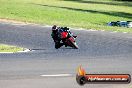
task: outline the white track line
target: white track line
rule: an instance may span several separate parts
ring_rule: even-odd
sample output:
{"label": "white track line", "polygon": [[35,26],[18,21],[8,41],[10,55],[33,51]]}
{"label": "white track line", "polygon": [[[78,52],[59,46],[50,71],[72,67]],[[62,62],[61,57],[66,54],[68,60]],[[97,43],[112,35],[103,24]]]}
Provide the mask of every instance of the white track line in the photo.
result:
{"label": "white track line", "polygon": [[12,52],[0,52],[0,54],[7,54],[20,53],[24,53],[32,51],[33,51],[35,50],[25,49],[24,51]]}
{"label": "white track line", "polygon": [[126,33],[128,32],[124,32],[122,33]]}
{"label": "white track line", "polygon": [[29,52],[33,50],[27,49],[23,50],[25,51],[17,51],[21,53],[24,52]]}
{"label": "white track line", "polygon": [[46,77],[69,77],[73,75],[71,74],[54,74],[52,75],[41,75],[39,76]]}

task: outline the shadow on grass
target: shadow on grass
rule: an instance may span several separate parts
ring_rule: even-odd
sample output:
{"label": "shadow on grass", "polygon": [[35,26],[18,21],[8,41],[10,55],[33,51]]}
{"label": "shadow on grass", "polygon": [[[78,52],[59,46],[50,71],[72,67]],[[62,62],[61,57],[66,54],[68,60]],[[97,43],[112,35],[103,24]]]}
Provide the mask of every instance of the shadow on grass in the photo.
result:
{"label": "shadow on grass", "polygon": [[131,13],[119,12],[113,12],[115,11],[108,12],[100,11],[92,10],[88,10],[76,8],[67,7],[53,6],[49,5],[37,4],[32,3],[32,4],[46,7],[50,7],[59,8],[71,10],[76,11],[86,12],[98,14],[102,14],[107,15],[120,17],[132,19],[132,14]]}
{"label": "shadow on grass", "polygon": [[100,4],[111,5],[124,6],[132,7],[132,3],[127,1],[121,2],[121,3],[113,1],[114,2],[110,1],[112,2],[103,2],[95,1],[91,1],[79,0],[62,0],[65,1],[73,1],[81,3],[85,3],[96,4]]}

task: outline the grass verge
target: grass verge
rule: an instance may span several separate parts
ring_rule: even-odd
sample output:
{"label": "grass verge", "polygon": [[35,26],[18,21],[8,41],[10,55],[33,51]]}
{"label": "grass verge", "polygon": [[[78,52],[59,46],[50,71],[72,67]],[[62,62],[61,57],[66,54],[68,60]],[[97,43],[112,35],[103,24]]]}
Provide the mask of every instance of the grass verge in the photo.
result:
{"label": "grass verge", "polygon": [[3,18],[29,22],[52,25],[55,24],[62,26],[76,27],[90,29],[102,30],[106,30],[122,32],[132,32],[132,28],[111,27],[107,26],[107,23],[111,21],[118,21],[123,20],[127,21],[128,20],[132,20],[132,2],[128,2],[124,1],[125,2],[120,1],[106,0],[0,0],[0,18]]}
{"label": "grass verge", "polygon": [[0,44],[0,52],[16,52],[24,50],[23,49],[23,48],[18,47],[14,46],[7,45],[3,44]]}

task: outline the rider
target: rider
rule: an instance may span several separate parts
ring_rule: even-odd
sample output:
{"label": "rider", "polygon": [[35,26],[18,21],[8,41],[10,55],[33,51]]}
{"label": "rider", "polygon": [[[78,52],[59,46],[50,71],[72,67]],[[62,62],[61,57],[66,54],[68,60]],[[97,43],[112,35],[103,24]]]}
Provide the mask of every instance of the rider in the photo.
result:
{"label": "rider", "polygon": [[55,48],[57,49],[61,47],[62,45],[63,47],[63,43],[60,43],[61,39],[58,35],[59,35],[58,28],[55,24],[52,28],[52,34],[51,35],[55,43]]}
{"label": "rider", "polygon": [[[66,48],[68,46],[65,44],[64,43],[63,41],[65,41],[65,39],[62,39],[60,36],[60,32],[64,32],[63,31],[68,33],[69,37],[70,36],[74,35],[70,32],[69,28],[65,27],[57,27],[55,24],[52,28],[52,34],[51,35],[55,43],[55,48],[57,49],[64,45],[65,45]],[[76,38],[78,36],[72,36]],[[63,43],[61,43],[61,39],[62,41]]]}

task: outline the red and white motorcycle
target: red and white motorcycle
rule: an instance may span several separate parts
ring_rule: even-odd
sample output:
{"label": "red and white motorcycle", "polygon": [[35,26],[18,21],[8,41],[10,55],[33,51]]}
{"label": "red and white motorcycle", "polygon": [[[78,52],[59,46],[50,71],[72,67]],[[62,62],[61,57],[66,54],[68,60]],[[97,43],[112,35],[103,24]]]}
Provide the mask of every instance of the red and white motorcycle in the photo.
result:
{"label": "red and white motorcycle", "polygon": [[65,46],[69,46],[75,49],[78,49],[78,46],[75,40],[77,36],[74,36],[70,34],[67,32],[64,31],[60,33],[61,35],[62,42],[63,42]]}

